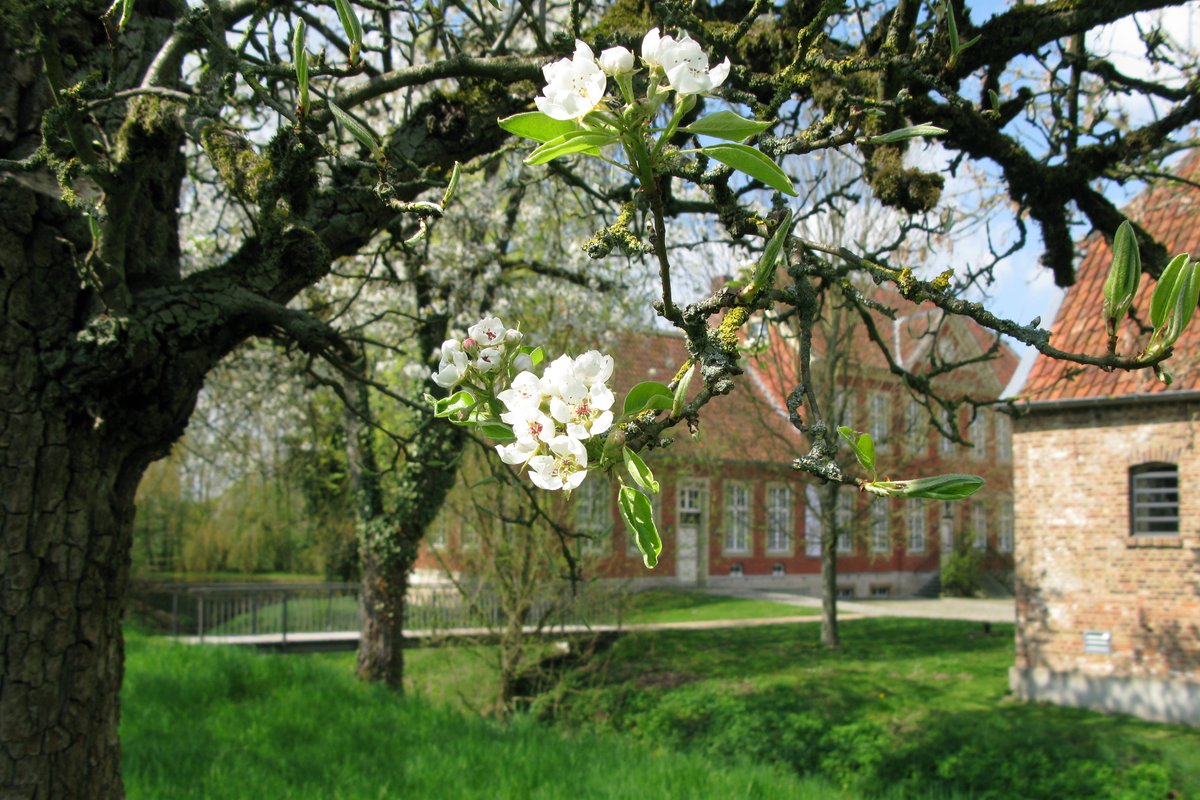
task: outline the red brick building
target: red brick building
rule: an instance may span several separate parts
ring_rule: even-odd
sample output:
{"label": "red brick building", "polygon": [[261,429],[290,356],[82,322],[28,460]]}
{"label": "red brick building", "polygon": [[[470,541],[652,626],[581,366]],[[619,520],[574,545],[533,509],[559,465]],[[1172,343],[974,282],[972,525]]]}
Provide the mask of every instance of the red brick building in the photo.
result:
{"label": "red brick building", "polygon": [[[810,449],[806,439],[789,423],[783,399],[796,382],[794,372],[777,366],[795,358],[770,358],[776,347],[762,357],[745,359],[746,373],[729,396],[717,398],[704,407],[697,439],[681,424],[666,434],[674,440],[671,446],[642,453],[662,487],[654,513],[665,546],[657,568],[647,571],[618,514],[616,482],[590,475],[564,510],[574,529],[592,534],[578,545],[596,575],[637,580],[640,585],[751,585],[796,588],[820,594],[820,525],[808,502],[815,498],[811,478],[790,468],[792,460]],[[1012,548],[1011,442],[1007,416],[982,411],[972,423],[964,409],[956,422],[977,447],[948,446],[929,431],[928,412],[911,402],[887,371],[885,360],[859,329],[854,344],[863,354],[844,376],[845,423],[872,432],[879,443],[880,469],[899,479],[892,467],[930,472],[969,471],[986,475],[989,487],[970,504],[925,504],[876,498],[847,489],[840,492],[839,591],[846,596],[910,595],[937,578],[942,557],[942,539],[957,529],[970,529],[979,549],[990,551],[999,565],[1007,565]],[[687,357],[683,339],[668,333],[625,334],[603,350],[617,357],[613,388],[619,400],[632,385],[645,379],[668,383]],[[909,365],[926,359],[933,312],[923,309],[895,325],[896,356]],[[997,398],[1015,368],[1016,360],[1005,347],[1000,359],[972,367],[956,379]],[[954,319],[941,331],[940,346],[968,356],[985,350],[992,344],[982,331]],[[428,574],[449,562],[462,536],[451,531],[434,543],[446,549],[440,561],[426,551],[416,565]]]}
{"label": "red brick building", "polygon": [[[1169,387],[1157,381],[1150,370],[1110,373],[1038,357],[1024,389],[1029,411],[1015,426],[1017,653],[1009,682],[1021,698],[1135,714],[1149,719],[1200,724],[1200,499],[1192,483],[1200,472],[1200,326],[1193,322],[1166,365],[1175,380]],[[1095,234],[1086,241],[1076,284],[1068,290],[1053,326],[1052,345],[1070,351],[1103,355],[1107,341],[1101,316],[1102,288],[1112,258],[1107,242]],[[1200,188],[1164,181],[1138,197],[1125,211],[1171,251],[1200,254]],[[1144,346],[1148,334],[1141,327],[1155,281],[1144,276],[1130,318],[1123,324],[1118,352],[1134,355]],[[1200,178],[1199,153],[1182,163],[1177,174]]]}

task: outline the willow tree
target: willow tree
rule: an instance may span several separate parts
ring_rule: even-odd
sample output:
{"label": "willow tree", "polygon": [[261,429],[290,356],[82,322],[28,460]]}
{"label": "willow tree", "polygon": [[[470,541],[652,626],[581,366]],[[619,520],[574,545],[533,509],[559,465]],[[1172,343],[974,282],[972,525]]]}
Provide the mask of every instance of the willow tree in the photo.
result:
{"label": "willow tree", "polygon": [[[292,301],[344,259],[387,237],[408,241],[442,208],[439,201],[456,162],[486,174],[508,137],[494,120],[527,110],[542,86],[542,65],[573,50],[572,40],[636,48],[650,28],[689,32],[717,62],[727,57],[732,68],[718,90],[696,98],[695,114],[716,109],[719,96],[772,127],[758,138],[759,150],[777,161],[832,147],[859,147],[871,188],[881,200],[916,216],[937,210],[943,177],[904,160],[911,141],[889,135],[913,124],[933,123],[954,163],[992,165],[1021,218],[1034,221],[1057,281],[1072,282],[1072,222],[1083,221],[1110,235],[1121,221],[1102,184],[1151,176],[1200,115],[1196,63],[1163,32],[1141,27],[1155,71],[1133,76],[1088,47],[1087,32],[1140,11],[1182,4],[1165,0],[1068,0],[1012,7],[984,21],[962,2],[791,0],[784,2],[557,4],[435,2],[421,7],[217,0],[193,7],[179,0],[121,0],[110,7],[93,0],[6,0],[0,7],[0,419],[0,641],[0,783],[7,797],[121,797],[118,709],[123,657],[121,610],[127,586],[135,491],[145,468],[182,435],[208,371],[251,336],[279,339],[353,376],[355,350],[323,314]],[[752,204],[761,185],[685,151],[690,135],[682,130],[665,142],[649,173],[598,185],[560,160],[553,172],[610,208],[587,251],[598,258],[617,247],[649,255],[663,283],[660,311],[687,332],[706,399],[731,389],[737,357],[707,323],[708,315],[748,302],[729,289],[684,309],[673,301],[664,228],[673,215],[709,213],[732,239],[751,240],[772,233],[772,220]],[[1045,330],[994,318],[898,268],[856,254],[850,243],[825,242],[787,250],[797,289],[756,299],[795,303],[803,324],[812,297],[854,270],[902,283],[902,289],[1049,351]],[[193,181],[216,176],[227,213],[203,236],[183,232],[197,212]],[[1145,97],[1157,111],[1144,122],[1112,115],[1113,97]],[[1166,262],[1162,248],[1137,231],[1149,271]],[[675,421],[661,419],[632,433],[630,444],[647,443]],[[833,478],[819,448],[797,464]],[[1074,355],[1106,366],[1146,366],[1113,356]],[[818,443],[827,441],[817,412],[804,418]]]}

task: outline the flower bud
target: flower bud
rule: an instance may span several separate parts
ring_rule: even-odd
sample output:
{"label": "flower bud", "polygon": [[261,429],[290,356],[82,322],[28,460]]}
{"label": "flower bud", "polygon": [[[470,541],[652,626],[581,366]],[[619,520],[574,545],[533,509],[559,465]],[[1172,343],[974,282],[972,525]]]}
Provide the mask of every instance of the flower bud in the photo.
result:
{"label": "flower bud", "polygon": [[505,343],[509,345],[518,345],[523,339],[523,334],[517,329],[510,329],[506,331],[504,339]]}
{"label": "flower bud", "polygon": [[462,346],[464,350],[470,350],[474,349],[478,346],[478,342],[473,338],[469,337],[463,341]]}
{"label": "flower bud", "polygon": [[534,366],[531,356],[523,353],[518,355],[514,358],[513,365],[513,369],[518,372],[531,371]]}
{"label": "flower bud", "polygon": [[634,71],[634,54],[626,48],[618,46],[606,49],[600,54],[599,61],[604,72],[612,76],[630,73]]}

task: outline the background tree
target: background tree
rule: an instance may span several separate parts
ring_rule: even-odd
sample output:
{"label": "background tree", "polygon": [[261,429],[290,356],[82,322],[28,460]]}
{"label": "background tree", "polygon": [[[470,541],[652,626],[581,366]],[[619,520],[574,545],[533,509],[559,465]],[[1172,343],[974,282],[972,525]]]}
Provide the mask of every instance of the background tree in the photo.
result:
{"label": "background tree", "polygon": [[[320,316],[290,303],[341,259],[387,238],[411,239],[436,207],[456,161],[484,173],[507,137],[492,121],[523,109],[539,90],[541,64],[570,50],[571,39],[635,45],[652,25],[689,29],[709,54],[735,63],[722,94],[764,120],[781,119],[762,149],[775,158],[854,144],[867,159],[868,180],[882,200],[912,213],[931,210],[940,198],[941,176],[905,162],[905,143],[877,139],[909,123],[934,122],[953,158],[992,162],[1021,214],[1035,221],[1046,248],[1045,262],[1062,284],[1072,280],[1074,214],[1110,235],[1121,217],[1103,192],[1107,182],[1137,180],[1190,139],[1182,132],[1200,116],[1195,60],[1160,32],[1145,31],[1150,59],[1173,79],[1131,77],[1087,49],[1086,32],[1140,10],[1176,5],[1166,0],[1068,1],[1007,9],[982,22],[957,0],[931,7],[913,0],[855,4],[801,0],[769,8],[760,3],[542,6],[447,3],[361,12],[365,37],[321,8],[289,3],[214,2],[195,9],[179,2],[11,1],[0,7],[0,243],[0,392],[1,636],[6,643],[0,699],[0,779],[14,796],[121,796],[117,726],[122,657],[120,615],[127,584],[136,488],[146,468],[182,436],[208,372],[251,337],[274,338],[352,375],[356,349]],[[672,149],[645,187],[619,181],[599,190],[564,166],[557,174],[611,207],[632,203],[626,230],[652,244],[675,213],[712,212],[735,238],[771,233],[765,217],[750,206],[754,185]],[[853,270],[902,283],[901,290],[1053,353],[1044,330],[994,318],[950,295],[938,282],[907,281],[903,272],[825,241],[788,254],[795,285],[818,292]],[[664,283],[660,311],[686,332],[705,387],[683,418],[695,418],[704,402],[733,388],[738,362],[707,327],[708,315],[740,302],[728,291],[683,310],[672,302],[668,254],[658,246],[653,261]],[[211,250],[185,253],[182,221],[194,180],[204,171],[221,181],[231,209],[208,239]],[[1158,116],[1121,128],[1083,115],[1127,91],[1155,99]],[[1039,96],[1054,113],[1033,142],[1007,126]],[[838,480],[822,446],[829,431],[810,418],[816,450],[796,465]],[[642,447],[679,419],[663,418],[631,432],[630,444]],[[1147,270],[1156,275],[1166,255],[1139,230]],[[808,307],[808,289],[762,298]],[[700,201],[674,191],[676,177],[704,187]],[[1146,366],[1114,357],[1083,355],[1075,358],[1111,366]],[[1045,83],[1009,82],[1017,70],[1045,75]],[[313,33],[314,55],[295,33],[302,19]],[[361,121],[387,118],[370,134]]]}

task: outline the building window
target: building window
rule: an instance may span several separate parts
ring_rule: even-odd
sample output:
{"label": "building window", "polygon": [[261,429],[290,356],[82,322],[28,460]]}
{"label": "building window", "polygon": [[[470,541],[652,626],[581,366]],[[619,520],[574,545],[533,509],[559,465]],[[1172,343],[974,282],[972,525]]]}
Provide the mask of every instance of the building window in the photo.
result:
{"label": "building window", "polygon": [[448,544],[448,526],[446,520],[446,512],[444,511],[438,514],[431,526],[428,541],[430,549],[437,550],[444,550]]}
{"label": "building window", "polygon": [[928,417],[925,409],[917,400],[909,400],[906,409],[906,432],[908,447],[911,453],[918,456],[924,455],[927,448]]}
{"label": "building window", "polygon": [[870,593],[871,597],[880,598],[885,598],[891,596],[891,587],[887,585],[872,585],[870,588]]}
{"label": "building window", "polygon": [[611,498],[609,483],[605,480],[593,479],[582,484],[574,494],[576,504],[575,513],[575,525],[577,532],[589,535],[580,541],[582,551],[588,553],[603,553],[608,551],[608,540],[612,525],[610,504]]}
{"label": "building window", "polygon": [[974,447],[973,453],[977,459],[983,459],[987,457],[987,417],[983,411],[976,410],[975,415],[972,420],[970,426],[969,436]]}
{"label": "building window", "polygon": [[460,548],[464,551],[475,551],[479,549],[481,539],[478,530],[471,528],[466,528],[461,530],[460,535]]}
{"label": "building window", "polygon": [[1012,553],[1014,549],[1014,525],[1013,510],[1011,498],[1006,498],[1002,502],[997,514],[997,550],[1002,553]]}
{"label": "building window", "polygon": [[701,526],[703,519],[703,489],[697,485],[681,486],[677,490],[678,524],[692,526]]}
{"label": "building window", "polygon": [[837,590],[838,599],[852,599],[856,596],[854,586],[840,586]]}
{"label": "building window", "polygon": [[973,538],[973,545],[976,550],[986,550],[988,537],[986,508],[981,502],[977,502],[972,505],[971,512],[971,518]]}
{"label": "building window", "polygon": [[1132,467],[1129,472],[1131,535],[1179,535],[1179,486],[1177,465],[1163,462],[1152,462]]}
{"label": "building window", "polygon": [[836,515],[837,529],[837,552],[841,554],[851,554],[853,550],[853,536],[854,494],[844,489],[838,495]]}
{"label": "building window", "polygon": [[869,405],[869,432],[877,448],[885,446],[889,435],[889,396],[882,392],[874,392],[870,394]]}
{"label": "building window", "polygon": [[[943,426],[947,432],[954,434],[958,432],[957,423],[957,415],[954,410],[947,409],[943,409]],[[950,456],[954,454],[956,449],[956,443],[945,436],[939,437],[939,453],[943,456]]]}
{"label": "building window", "polygon": [[1012,441],[1011,420],[1005,414],[998,414],[994,421],[994,432],[996,444],[996,451],[997,459],[1002,462],[1009,462],[1012,458]]}
{"label": "building window", "polygon": [[923,503],[919,500],[909,500],[907,508],[907,523],[908,529],[907,552],[911,554],[923,554],[926,549],[927,521],[927,511]]}
{"label": "building window", "polygon": [[891,547],[889,525],[890,508],[886,500],[876,500],[871,505],[872,526],[871,531],[871,552],[877,554],[891,552]]}
{"label": "building window", "polygon": [[780,552],[789,550],[791,546],[792,508],[791,489],[787,486],[772,486],[767,488],[767,551],[772,552]]}
{"label": "building window", "polygon": [[731,577],[744,577],[744,569],[742,563],[733,563],[730,568],[730,573],[729,573]]}
{"label": "building window", "polygon": [[823,534],[821,500],[821,493],[817,486],[810,484],[805,487],[805,556],[818,559],[821,555],[822,538]]}
{"label": "building window", "polygon": [[726,483],[724,488],[725,504],[725,526],[724,549],[728,552],[748,552],[750,548],[750,489],[746,484],[736,483]]}
{"label": "building window", "polygon": [[780,563],[775,563],[772,568],[772,575],[775,577],[784,577],[786,573],[784,564]]}

